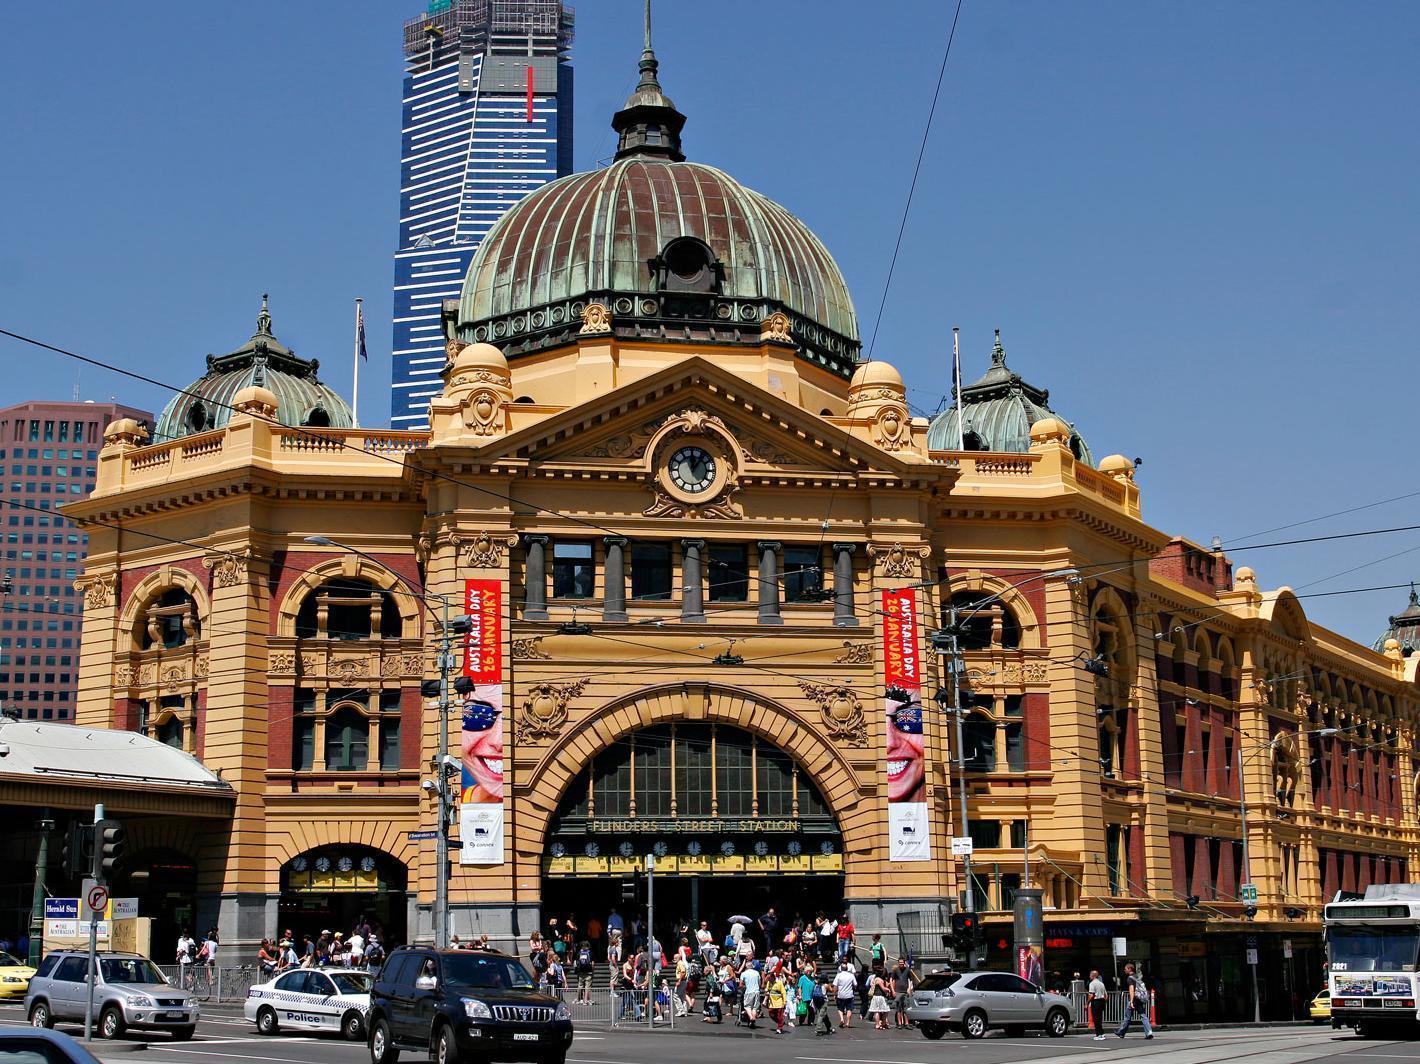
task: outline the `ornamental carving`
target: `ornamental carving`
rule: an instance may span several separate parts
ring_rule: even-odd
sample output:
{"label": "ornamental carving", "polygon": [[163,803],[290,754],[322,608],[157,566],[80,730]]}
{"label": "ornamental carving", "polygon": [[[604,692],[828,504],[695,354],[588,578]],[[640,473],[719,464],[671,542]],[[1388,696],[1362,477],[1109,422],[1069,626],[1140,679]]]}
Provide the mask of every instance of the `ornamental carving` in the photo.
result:
{"label": "ornamental carving", "polygon": [[422,661],[420,655],[416,653],[386,656],[382,659],[381,666],[383,676],[389,678],[411,675],[422,675]]}
{"label": "ornamental carving", "polygon": [[514,659],[521,660],[551,660],[551,655],[541,650],[542,635],[525,638],[516,638],[511,641],[511,654]]}
{"label": "ornamental carving", "polygon": [[843,641],[844,651],[835,658],[834,662],[838,664],[870,664],[873,660],[873,645],[866,643],[854,643],[850,641]]}
{"label": "ornamental carving", "polygon": [[480,568],[501,568],[504,554],[508,547],[517,545],[518,537],[513,533],[493,533],[480,531],[469,537],[455,537],[454,542],[459,553],[460,563],[467,567]]}
{"label": "ornamental carving", "polygon": [[416,558],[420,566],[427,566],[433,550],[433,538],[427,530],[420,532],[415,545]]}
{"label": "ornamental carving", "polygon": [[851,689],[845,686],[821,686],[801,679],[799,686],[806,696],[818,704],[822,720],[829,737],[855,746],[865,746],[867,741],[866,726],[861,701]]}
{"label": "ornamental carving", "polygon": [[134,670],[129,666],[120,666],[115,670],[114,681],[114,687],[125,688],[132,686],[134,678]]}
{"label": "ornamental carving", "polygon": [[269,663],[270,671],[274,673],[293,673],[295,669],[295,652],[277,652],[270,655]]}
{"label": "ornamental carving", "polygon": [[499,424],[502,401],[497,393],[486,387],[476,391],[465,400],[462,406],[462,418],[464,426],[480,437],[498,435],[501,431]]}
{"label": "ornamental carving", "polygon": [[302,654],[300,657],[300,668],[302,673],[308,675],[317,673],[321,665],[321,658],[318,654],[313,653],[309,654]]}
{"label": "ornamental carving", "polygon": [[579,332],[580,335],[588,335],[603,334],[611,332],[612,318],[610,310],[605,304],[593,302],[586,305],[581,314],[583,324]]}
{"label": "ornamental carving", "polygon": [[988,672],[978,669],[969,669],[965,675],[965,686],[972,691],[980,691],[990,685],[991,677],[995,675],[994,671]]}
{"label": "ornamental carving", "polygon": [[211,571],[213,586],[219,588],[239,586],[246,582],[248,571],[248,563],[252,555],[250,547],[240,552],[224,552],[208,555],[203,558],[203,566]]}
{"label": "ornamental carving", "polygon": [[903,408],[895,405],[884,407],[876,416],[874,442],[884,450],[891,452],[901,451],[909,446],[911,439],[907,411]]}
{"label": "ornamental carving", "polygon": [[761,342],[770,342],[793,343],[790,328],[790,319],[783,312],[775,312],[761,322]]}
{"label": "ornamental carving", "polygon": [[205,680],[208,675],[208,656],[205,654],[199,654],[194,661],[193,670],[194,677]]}
{"label": "ornamental carving", "polygon": [[1045,681],[1047,677],[1047,667],[1045,663],[1037,661],[1014,661],[1006,663],[1000,667],[1001,680],[1005,684],[1018,685],[1028,683],[1040,683]]}
{"label": "ornamental carving", "polygon": [[175,691],[186,685],[188,678],[184,668],[177,666],[171,666],[162,670],[162,686],[165,691]]}
{"label": "ornamental carving", "polygon": [[138,671],[137,682],[138,686],[151,687],[157,682],[157,665],[149,663],[141,666]]}
{"label": "ornamental carving", "polygon": [[75,589],[83,591],[85,598],[85,609],[98,609],[112,605],[116,581],[112,573],[107,574],[97,574],[80,579],[74,583]]}
{"label": "ornamental carving", "polygon": [[657,485],[652,485],[653,501],[643,512],[643,516],[682,518],[719,518],[733,520],[744,519],[743,509],[729,498],[739,491],[739,484],[731,482],[717,499],[701,504],[688,504],[672,497]]}
{"label": "ornamental carving", "polygon": [[868,544],[868,554],[873,558],[880,575],[887,578],[915,579],[921,576],[923,562],[930,557],[931,550],[930,546],[905,547],[900,543],[895,543],[890,547],[885,547],[875,544]]}
{"label": "ornamental carving", "polygon": [[447,363],[452,363],[456,360],[459,353],[465,345],[462,340],[455,338],[450,338],[446,340],[445,349]]}
{"label": "ornamental carving", "polygon": [[331,663],[327,673],[332,677],[348,682],[367,677],[369,673],[369,663],[367,658],[360,658],[340,659]]}
{"label": "ornamental carving", "polygon": [[585,677],[570,684],[560,686],[542,682],[532,687],[523,703],[517,722],[516,741],[526,741],[556,738],[567,721],[567,707],[569,702],[578,696],[591,678]]}
{"label": "ornamental carving", "polygon": [[[744,519],[743,509],[731,499],[740,490],[738,465],[733,459],[741,450],[734,436],[720,418],[702,409],[688,408],[666,419],[659,428],[649,446],[651,453],[651,477],[647,485],[653,496],[652,503],[642,512],[647,517]],[[721,452],[716,457],[723,465],[713,489],[707,489],[703,498],[670,491],[662,459],[685,435],[706,440],[709,450]]]}
{"label": "ornamental carving", "polygon": [[587,457],[618,458],[640,458],[644,456],[648,443],[660,426],[655,422],[648,422],[626,433],[620,433],[588,448],[581,456]]}

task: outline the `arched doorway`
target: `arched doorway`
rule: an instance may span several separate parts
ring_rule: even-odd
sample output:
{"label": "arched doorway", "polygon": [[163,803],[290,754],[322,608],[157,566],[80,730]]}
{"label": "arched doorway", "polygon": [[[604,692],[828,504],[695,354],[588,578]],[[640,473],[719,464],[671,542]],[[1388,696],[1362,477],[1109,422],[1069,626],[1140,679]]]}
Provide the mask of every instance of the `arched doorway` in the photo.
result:
{"label": "arched doorway", "polygon": [[298,949],[303,935],[310,935],[313,940],[326,931],[348,935],[357,925],[366,921],[388,949],[407,942],[407,870],[402,863],[377,849],[353,844],[336,844],[307,851],[289,860],[281,870],[280,932],[293,931]]}
{"label": "arched doorway", "polygon": [[840,914],[844,903],[842,833],[824,798],[797,760],[764,738],[728,724],[704,721],[672,721],[632,732],[599,751],[571,782],[549,824],[542,870],[543,922],[572,915],[583,929],[593,917],[604,925],[611,910],[617,908],[629,928],[634,914],[645,911],[644,870],[646,854],[656,855],[656,931],[662,942],[674,947],[678,927],[706,920],[719,943],[727,932],[730,915],[757,917],[773,905],[782,926],[823,913]]}

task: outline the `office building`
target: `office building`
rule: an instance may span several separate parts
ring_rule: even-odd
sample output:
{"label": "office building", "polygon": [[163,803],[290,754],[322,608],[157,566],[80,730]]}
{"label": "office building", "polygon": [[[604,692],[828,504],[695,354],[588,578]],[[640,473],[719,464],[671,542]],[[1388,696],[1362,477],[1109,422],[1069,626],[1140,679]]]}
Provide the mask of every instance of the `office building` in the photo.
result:
{"label": "office building", "polygon": [[25,719],[71,721],[76,689],[81,604],[73,584],[82,570],[88,535],[58,514],[59,506],[86,497],[94,486],[103,429],[117,417],[152,422],[149,413],[111,403],[35,401],[0,409],[0,531],[4,538],[0,581],[0,707]]}
{"label": "office building", "polygon": [[541,185],[571,172],[573,72],[566,55],[573,36],[573,10],[557,0],[435,0],[424,14],[404,26],[405,73],[402,117],[400,218],[394,292],[391,427],[398,429],[427,428],[429,399],[440,391],[446,351],[440,316],[443,300],[458,298],[469,265],[481,239],[510,206]]}

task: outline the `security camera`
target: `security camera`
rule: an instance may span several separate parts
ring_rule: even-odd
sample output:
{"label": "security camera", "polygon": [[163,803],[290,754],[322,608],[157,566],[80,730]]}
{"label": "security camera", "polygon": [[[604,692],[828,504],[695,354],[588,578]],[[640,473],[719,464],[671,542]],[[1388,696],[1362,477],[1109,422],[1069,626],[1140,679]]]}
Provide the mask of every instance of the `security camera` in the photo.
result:
{"label": "security camera", "polygon": [[421,787],[424,791],[432,793],[435,789],[435,783],[429,779],[424,779],[421,784]]}
{"label": "security camera", "polygon": [[460,759],[450,754],[444,754],[441,759],[446,774],[451,775],[462,771],[462,763]]}
{"label": "security camera", "polygon": [[0,757],[7,757],[10,752],[10,746],[4,743],[0,743]]}

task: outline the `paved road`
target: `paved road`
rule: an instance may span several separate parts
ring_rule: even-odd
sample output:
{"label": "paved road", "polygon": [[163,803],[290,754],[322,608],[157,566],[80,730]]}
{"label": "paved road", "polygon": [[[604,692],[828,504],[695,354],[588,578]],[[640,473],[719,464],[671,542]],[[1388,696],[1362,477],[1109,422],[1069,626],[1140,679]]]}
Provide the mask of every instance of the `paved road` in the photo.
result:
{"label": "paved road", "polygon": [[[768,1031],[748,1032],[729,1027],[707,1029],[695,1024],[674,1031],[615,1030],[582,1015],[568,1064],[653,1064],[733,1054],[735,1064],[1021,1064],[1121,1064],[1126,1061],[1146,1061],[1155,1064],[1299,1064],[1331,1058],[1346,1058],[1342,1064],[1420,1064],[1420,1042],[1366,1040],[1325,1027],[1302,1027],[1163,1032],[1148,1043],[1136,1032],[1127,1039],[1096,1043],[1083,1034],[1058,1040],[1036,1037],[1012,1039],[996,1036],[975,1043],[953,1036],[931,1044],[914,1032],[877,1033],[858,1028],[826,1038],[801,1029],[779,1037]],[[150,1043],[137,1033],[113,1043],[95,1041],[95,1054],[115,1064],[224,1064],[343,1064],[366,1064],[369,1055],[363,1045],[314,1036],[259,1037],[235,1010],[210,1005],[193,1042],[174,1043],[156,1035]],[[0,1007],[0,1026],[24,1024],[19,1008]],[[405,1061],[422,1060],[422,1055],[405,1052]],[[77,1028],[60,1027],[68,1033],[80,1034]]]}

